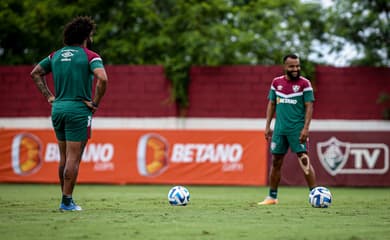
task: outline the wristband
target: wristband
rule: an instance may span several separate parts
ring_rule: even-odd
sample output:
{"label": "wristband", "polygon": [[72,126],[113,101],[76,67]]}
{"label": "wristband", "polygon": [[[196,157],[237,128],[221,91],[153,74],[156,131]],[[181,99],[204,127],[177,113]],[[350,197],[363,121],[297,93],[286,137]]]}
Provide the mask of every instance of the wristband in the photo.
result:
{"label": "wristband", "polygon": [[91,102],[93,107],[98,108],[98,104],[96,104],[96,103],[92,101],[93,102]]}

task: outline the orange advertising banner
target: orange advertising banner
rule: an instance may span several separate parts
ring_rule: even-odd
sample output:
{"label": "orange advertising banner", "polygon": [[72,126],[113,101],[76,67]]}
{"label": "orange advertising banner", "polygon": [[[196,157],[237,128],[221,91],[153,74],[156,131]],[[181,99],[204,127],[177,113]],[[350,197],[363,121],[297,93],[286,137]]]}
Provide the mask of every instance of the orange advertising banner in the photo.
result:
{"label": "orange advertising banner", "polygon": [[[137,184],[201,184],[224,185],[265,185],[267,180],[267,145],[262,131],[198,130],[102,130],[93,130],[92,138],[88,143],[83,154],[78,179],[79,183]],[[53,130],[47,129],[43,130],[27,129],[14,130],[1,129],[0,134],[0,182],[23,182],[54,183],[58,182],[57,170],[59,159],[59,150]]]}

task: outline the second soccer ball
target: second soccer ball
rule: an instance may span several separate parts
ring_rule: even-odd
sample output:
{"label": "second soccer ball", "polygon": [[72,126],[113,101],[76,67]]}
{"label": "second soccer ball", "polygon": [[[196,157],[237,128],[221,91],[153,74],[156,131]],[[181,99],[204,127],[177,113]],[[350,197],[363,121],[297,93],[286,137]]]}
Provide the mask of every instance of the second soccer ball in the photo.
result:
{"label": "second soccer ball", "polygon": [[320,187],[316,187],[310,191],[309,198],[309,203],[313,206],[311,207],[320,208],[327,208],[331,205],[332,201],[332,195],[330,191],[326,187],[318,186]]}
{"label": "second soccer ball", "polygon": [[171,205],[176,206],[184,206],[188,204],[190,200],[190,194],[187,188],[186,188],[182,186],[174,186],[176,187],[172,187],[168,193],[168,200]]}

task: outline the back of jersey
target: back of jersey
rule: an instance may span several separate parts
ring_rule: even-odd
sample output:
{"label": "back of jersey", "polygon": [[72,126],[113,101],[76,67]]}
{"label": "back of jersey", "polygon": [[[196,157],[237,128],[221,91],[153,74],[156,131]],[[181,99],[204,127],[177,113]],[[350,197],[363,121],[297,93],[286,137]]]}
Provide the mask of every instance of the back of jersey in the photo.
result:
{"label": "back of jersey", "polygon": [[90,69],[88,56],[84,48],[76,46],[65,46],[65,47],[53,53],[50,60],[51,68],[53,75],[56,98],[56,101],[74,101],[91,100],[91,95],[93,78],[93,74]]}

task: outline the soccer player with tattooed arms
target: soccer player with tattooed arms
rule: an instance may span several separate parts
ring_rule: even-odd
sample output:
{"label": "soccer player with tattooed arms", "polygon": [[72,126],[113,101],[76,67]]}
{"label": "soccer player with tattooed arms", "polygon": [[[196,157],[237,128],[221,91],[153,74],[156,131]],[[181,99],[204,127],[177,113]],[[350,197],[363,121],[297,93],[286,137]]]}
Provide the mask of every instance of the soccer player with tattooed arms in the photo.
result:
{"label": "soccer player with tattooed arms", "polygon": [[[51,118],[53,127],[57,138],[60,154],[60,161],[58,171],[62,194],[62,199],[60,205],[60,211],[79,211],[83,209],[74,202],[72,195],[77,179],[81,159],[84,148],[89,138],[90,139],[92,115],[97,109],[105,93],[108,79],[103,64],[101,57],[96,53],[90,50],[92,42],[92,37],[96,27],[95,22],[89,17],[76,17],[66,25],[63,34],[64,47],[52,53],[41,61],[35,67],[31,73],[31,77],[41,93],[52,106]],[[55,96],[47,86],[45,76],[52,72],[54,83]],[[97,80],[94,97],[92,99],[92,87],[94,78]]]}

